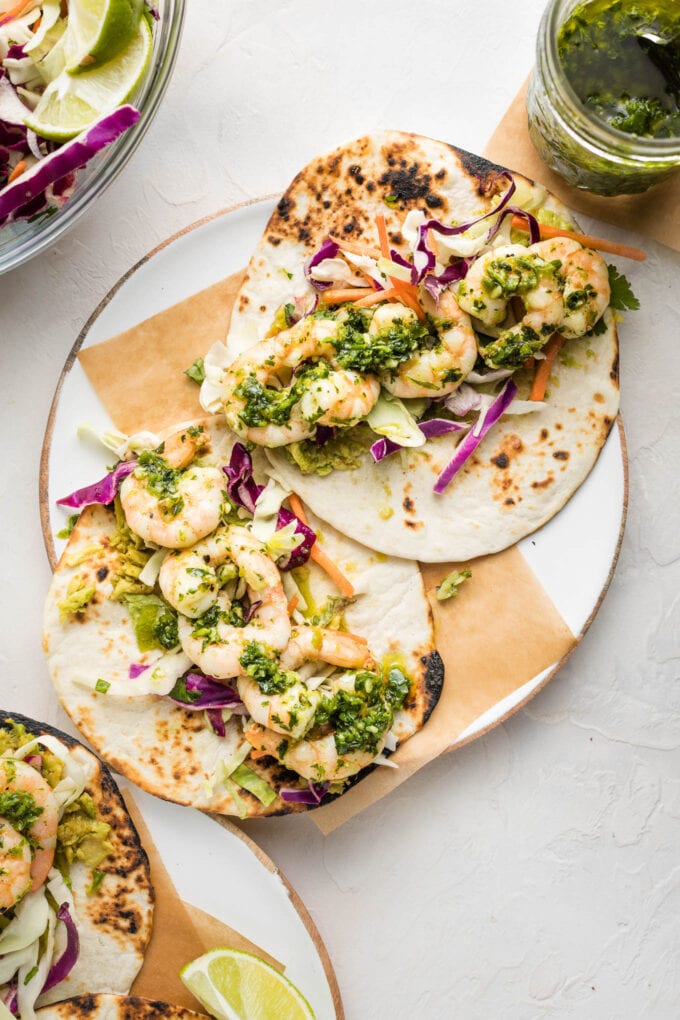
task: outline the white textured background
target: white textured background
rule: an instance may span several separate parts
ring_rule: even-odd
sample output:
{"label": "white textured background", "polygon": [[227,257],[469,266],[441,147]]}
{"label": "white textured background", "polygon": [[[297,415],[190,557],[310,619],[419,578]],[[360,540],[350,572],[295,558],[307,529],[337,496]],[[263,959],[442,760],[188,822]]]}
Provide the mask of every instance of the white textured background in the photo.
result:
{"label": "white textured background", "polygon": [[[523,712],[478,742],[433,764],[383,802],[325,840],[307,818],[252,824],[248,829],[289,876],[310,909],[334,960],[349,1019],[400,1018],[537,1020],[546,1017],[676,1019],[680,1014],[680,571],[679,256],[653,244],[649,261],[626,269],[644,306],[623,327],[622,392],[631,468],[628,527],[616,576],[597,620],[566,668]],[[3,458],[0,474],[3,580],[0,590],[0,681],[3,706],[65,725],[53,698],[39,648],[41,602],[50,577],[40,538],[37,498],[38,458],[51,396],[66,355],[88,315],[125,270],[166,236],[220,207],[283,188],[296,170],[317,152],[378,126],[413,130],[480,151],[530,66],[542,1],[458,0],[345,0],[343,4],[303,0],[190,0],[178,69],[157,119],[124,173],[71,232],[46,254],[0,280],[0,363]]]}

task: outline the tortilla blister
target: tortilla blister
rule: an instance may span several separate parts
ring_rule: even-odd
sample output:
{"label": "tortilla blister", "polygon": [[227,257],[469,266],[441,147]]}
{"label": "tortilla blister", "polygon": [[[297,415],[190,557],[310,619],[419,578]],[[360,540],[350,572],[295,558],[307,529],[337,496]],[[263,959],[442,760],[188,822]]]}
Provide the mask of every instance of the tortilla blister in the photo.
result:
{"label": "tortilla blister", "polygon": [[[266,452],[278,475],[323,519],[351,538],[383,553],[431,562],[461,561],[507,548],[551,519],[577,489],[593,467],[615,419],[619,406],[617,333],[614,317],[608,312],[604,334],[568,341],[552,369],[546,407],[529,414],[504,417],[490,432],[441,496],[432,491],[436,480],[456,449],[450,435],[429,440],[423,448],[403,450],[375,464],[367,452],[355,470],[335,470],[329,477],[302,473],[281,448]],[[233,310],[227,345],[237,355],[264,337],[280,305],[309,290],[303,271],[304,263],[329,234],[376,246],[375,215],[385,214],[392,247],[408,254],[399,226],[408,210],[419,208],[443,222],[464,222],[492,208],[487,188],[502,168],[448,144],[412,134],[383,132],[358,139],[312,161],[299,173],[281,198],[251,259]],[[534,206],[551,210],[573,225],[569,210],[539,185],[517,173],[512,174]]]}
{"label": "tortilla blister", "polygon": [[98,819],[111,825],[110,841],[114,852],[98,866],[105,876],[96,894],[87,895],[92,879],[92,868],[76,860],[70,867],[70,879],[78,920],[80,943],[78,960],[68,976],[37,1000],[39,1006],[53,1003],[66,997],[97,991],[119,994],[127,993],[143,963],[145,951],[151,937],[154,899],[147,856],[120,794],[107,766],[77,740],[62,731],[13,712],[1,712],[0,727],[8,729],[11,721],[23,725],[32,736],[51,735],[66,745],[86,776],[85,790],[93,799]]}
{"label": "tortilla blister", "polygon": [[153,1000],[132,996],[122,996],[95,994],[76,997],[39,1010],[36,1014],[43,1020],[78,1020],[83,1017],[92,1020],[164,1020],[194,1020],[205,1019],[205,1015],[183,1007],[174,1006],[159,1000]]}
{"label": "tortilla blister", "polygon": [[[221,777],[221,762],[228,762],[241,742],[241,717],[233,716],[226,725],[226,737],[219,737],[207,723],[203,712],[185,711],[166,696],[98,693],[93,688],[99,678],[111,684],[112,690],[133,689],[136,681],[130,678],[130,665],[151,662],[155,653],[140,653],[126,605],[109,598],[120,553],[112,546],[116,520],[111,508],[94,506],[84,509],[56,569],[46,602],[43,642],[53,683],[62,705],[81,732],[111,766],[140,787],[159,797],[219,814],[239,814],[239,808]],[[411,695],[396,717],[393,729],[401,742],[421,727],[439,698],[443,677],[442,661],[435,650],[432,618],[417,564],[403,559],[387,558],[344,537],[323,526],[323,546],[350,578],[359,598],[344,611],[348,628],[365,637],[377,658],[396,656],[412,680]],[[246,763],[275,790],[298,785],[299,778],[269,757]],[[216,418],[203,422],[211,437],[211,463],[226,464],[236,437]],[[252,793],[239,789],[238,794],[250,817],[308,810],[309,806],[284,801],[279,797],[266,808]],[[96,592],[82,613],[62,619],[59,608],[74,577]],[[310,560],[311,587],[321,603],[329,593],[338,594],[328,579]],[[257,479],[267,467],[263,454],[256,450],[253,459]],[[310,515],[311,526],[319,523]]]}

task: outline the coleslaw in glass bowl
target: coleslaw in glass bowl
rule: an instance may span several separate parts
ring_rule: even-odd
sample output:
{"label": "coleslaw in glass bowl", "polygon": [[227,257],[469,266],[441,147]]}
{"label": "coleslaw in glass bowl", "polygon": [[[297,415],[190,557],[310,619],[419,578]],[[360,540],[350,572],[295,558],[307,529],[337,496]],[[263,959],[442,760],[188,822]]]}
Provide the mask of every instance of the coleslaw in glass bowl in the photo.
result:
{"label": "coleslaw in glass bowl", "polygon": [[[117,59],[97,61],[96,40],[82,36],[91,49],[86,49],[81,66],[69,66],[70,50],[64,62],[59,43],[53,45],[54,34],[61,28],[51,19],[62,16],[69,6],[50,0],[37,3],[27,0],[6,10],[9,1],[0,0],[0,274],[16,267],[48,247],[76,221],[95,199],[115,178],[140,143],[165,93],[176,59],[185,12],[185,0],[162,0],[145,4],[136,38]],[[115,100],[116,75],[121,63],[137,61],[137,68],[122,67],[122,75],[138,74],[139,80],[131,96]],[[41,83],[38,61],[42,53],[62,61],[50,83],[49,68]],[[102,112],[90,120],[85,101],[96,107],[103,89],[111,89],[111,98],[105,94]],[[22,21],[10,15],[22,6],[29,9]],[[117,10],[109,0],[103,0],[98,9]],[[8,25],[18,42],[7,45]],[[86,0],[84,10],[98,5]],[[107,67],[115,70],[107,81]]]}

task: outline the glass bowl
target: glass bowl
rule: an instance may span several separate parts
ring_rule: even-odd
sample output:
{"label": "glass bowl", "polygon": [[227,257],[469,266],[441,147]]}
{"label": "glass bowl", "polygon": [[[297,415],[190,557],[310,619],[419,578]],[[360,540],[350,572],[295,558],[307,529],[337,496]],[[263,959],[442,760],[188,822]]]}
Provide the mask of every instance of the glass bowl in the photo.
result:
{"label": "glass bowl", "polygon": [[96,198],[117,176],[141,142],[159,106],[168,85],[177,55],[185,13],[185,0],[160,0],[158,7],[161,19],[154,23],[153,48],[150,65],[142,85],[129,101],[141,112],[140,120],[118,139],[96,156],[84,167],[78,170],[75,191],[57,212],[35,220],[10,223],[0,228],[0,274],[17,267],[48,247],[77,221]]}

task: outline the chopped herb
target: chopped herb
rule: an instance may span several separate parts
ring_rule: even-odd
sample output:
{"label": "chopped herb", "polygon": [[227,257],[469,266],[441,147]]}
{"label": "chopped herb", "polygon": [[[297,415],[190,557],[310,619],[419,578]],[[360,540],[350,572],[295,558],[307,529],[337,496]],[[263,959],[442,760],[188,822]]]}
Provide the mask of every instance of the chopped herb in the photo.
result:
{"label": "chopped herb", "polygon": [[383,197],[384,204],[391,208],[396,207],[399,202],[399,197],[395,194],[388,194]]}
{"label": "chopped herb", "polygon": [[94,688],[97,693],[106,694],[110,687],[110,683],[105,680],[100,678],[97,681]]}
{"label": "chopped herb", "polygon": [[38,966],[36,965],[30,969],[27,973],[24,979],[24,985],[26,986],[38,972]]}
{"label": "chopped herb", "polygon": [[331,341],[337,352],[337,361],[343,368],[363,372],[393,371],[424,347],[435,343],[428,325],[405,313],[404,318],[397,318],[387,327],[374,334],[368,332],[372,315],[363,309],[347,309],[338,329],[338,336]]}
{"label": "chopped herb", "polygon": [[[38,805],[33,795],[23,790],[5,790],[0,795],[0,816],[4,819],[23,836],[28,836],[32,827],[45,809]],[[12,778],[9,774],[8,763],[3,763],[6,776],[8,780]]]}
{"label": "chopped herb", "polygon": [[629,282],[625,276],[619,273],[615,266],[608,264],[609,281],[611,290],[610,307],[620,311],[631,310],[638,310],[640,307],[640,303],[633,293]]}
{"label": "chopped herb", "polygon": [[436,596],[438,601],[443,601],[457,596],[459,589],[463,582],[472,576],[472,571],[468,568],[461,571],[455,570],[446,576],[436,590]]}
{"label": "chopped herb", "polygon": [[92,872],[92,879],[87,891],[88,896],[94,895],[99,889],[106,875],[106,873],[96,868],[94,868]]}
{"label": "chopped herb", "polygon": [[184,373],[187,377],[198,384],[202,384],[206,377],[204,363],[204,359],[199,356]]}
{"label": "chopped herb", "polygon": [[298,678],[294,672],[281,670],[277,659],[271,657],[261,643],[251,641],[246,647],[239,661],[245,672],[255,680],[263,694],[268,695],[284,693]]}

